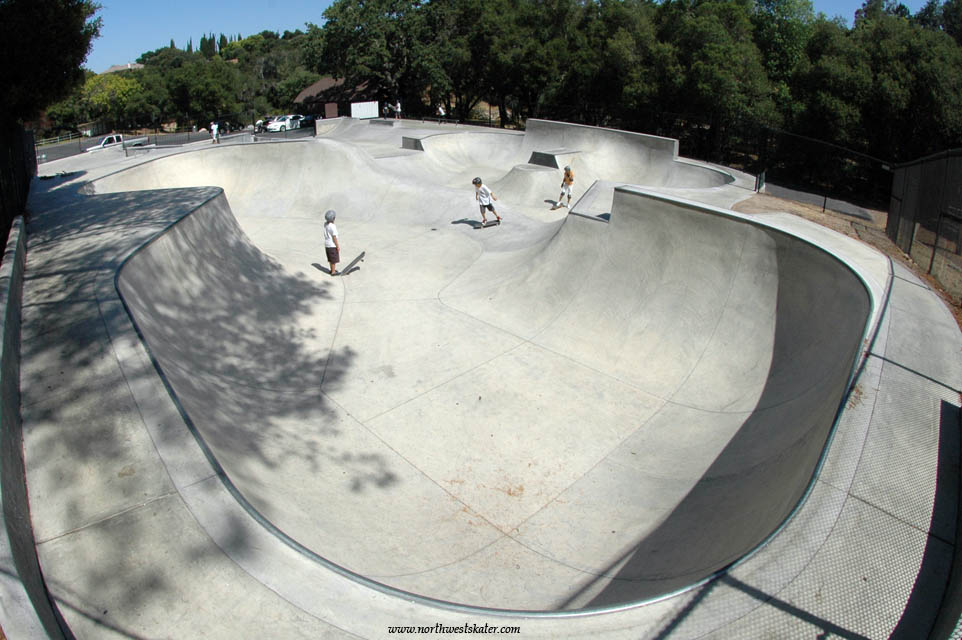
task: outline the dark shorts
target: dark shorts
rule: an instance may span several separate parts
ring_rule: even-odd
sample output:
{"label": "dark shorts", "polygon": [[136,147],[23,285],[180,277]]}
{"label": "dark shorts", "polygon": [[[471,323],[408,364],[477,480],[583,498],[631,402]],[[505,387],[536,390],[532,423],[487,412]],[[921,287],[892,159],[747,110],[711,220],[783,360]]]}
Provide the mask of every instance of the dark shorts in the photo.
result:
{"label": "dark shorts", "polygon": [[326,247],[326,252],[327,258],[329,263],[334,264],[339,263],[339,249],[336,247]]}
{"label": "dark shorts", "polygon": [[490,212],[495,212],[495,208],[493,204],[481,204],[480,206],[480,210],[483,214],[484,213],[486,209],[492,211]]}

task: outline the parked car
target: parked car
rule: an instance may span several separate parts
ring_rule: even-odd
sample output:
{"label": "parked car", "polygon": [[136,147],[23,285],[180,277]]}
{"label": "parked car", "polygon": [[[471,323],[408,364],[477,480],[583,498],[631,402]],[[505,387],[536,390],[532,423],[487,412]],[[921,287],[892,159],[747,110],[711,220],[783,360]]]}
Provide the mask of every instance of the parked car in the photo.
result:
{"label": "parked car", "polygon": [[291,115],[284,115],[277,118],[267,125],[267,130],[273,132],[299,128],[301,116]]}
{"label": "parked car", "polygon": [[300,122],[300,127],[304,128],[306,127],[313,128],[317,119],[317,116],[313,114],[309,114],[303,116]]}
{"label": "parked car", "polygon": [[85,150],[88,151],[93,151],[121,145],[125,143],[126,147],[137,146],[144,146],[148,141],[147,137],[129,138],[125,140],[123,134],[111,134],[104,137],[99,144]]}

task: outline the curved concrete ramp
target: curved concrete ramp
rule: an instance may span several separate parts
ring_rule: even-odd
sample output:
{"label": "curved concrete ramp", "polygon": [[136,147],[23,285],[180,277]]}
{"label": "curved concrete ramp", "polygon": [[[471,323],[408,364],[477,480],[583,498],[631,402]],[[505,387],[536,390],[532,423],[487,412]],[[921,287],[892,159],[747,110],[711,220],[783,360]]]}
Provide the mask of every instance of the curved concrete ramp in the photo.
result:
{"label": "curved concrete ramp", "polygon": [[[725,171],[678,159],[678,140],[645,134],[549,121],[532,119],[527,121],[524,144],[525,151],[542,151],[560,149],[576,153],[571,160],[571,167],[590,181],[604,180],[644,186],[692,189],[704,189],[729,184],[735,179]],[[588,186],[582,181],[581,189]]]}
{"label": "curved concrete ramp", "polygon": [[[593,182],[600,180],[646,186],[694,190],[704,190],[729,184],[736,180],[729,172],[679,158],[677,140],[651,135],[534,119],[528,119],[524,133],[501,130],[478,131],[447,126],[427,127],[422,130],[399,129],[395,135],[398,149],[402,146],[402,138],[415,136],[422,152],[401,155],[389,162],[391,168],[418,179],[430,176],[438,183],[451,187],[469,186],[474,175],[480,175],[494,191],[508,200],[542,206],[545,198],[557,197],[561,180],[560,167],[570,163],[576,174],[575,193],[583,193]],[[328,136],[356,143],[383,143],[383,132],[359,122],[347,120],[331,126]],[[557,169],[533,161],[537,155],[558,157],[561,163]],[[513,176],[520,168],[531,180],[525,181]]]}
{"label": "curved concrete ramp", "polygon": [[[871,305],[864,286],[846,265],[799,239],[708,208],[628,189],[617,190],[610,224],[574,215],[547,224],[516,217],[501,227],[479,231],[458,221],[450,209],[466,200],[464,190],[406,184],[347,145],[327,141],[306,145],[269,145],[173,157],[105,178],[97,191],[220,183],[227,194],[211,200],[129,260],[118,278],[120,290],[155,359],[190,420],[246,500],[293,540],[339,566],[394,588],[449,602],[500,609],[554,611],[632,603],[694,584],[742,557],[779,527],[808,487],[858,356]],[[321,271],[319,210],[337,205],[344,242],[369,252],[361,271],[334,280]],[[282,188],[256,159],[283,153],[291,188]]]}

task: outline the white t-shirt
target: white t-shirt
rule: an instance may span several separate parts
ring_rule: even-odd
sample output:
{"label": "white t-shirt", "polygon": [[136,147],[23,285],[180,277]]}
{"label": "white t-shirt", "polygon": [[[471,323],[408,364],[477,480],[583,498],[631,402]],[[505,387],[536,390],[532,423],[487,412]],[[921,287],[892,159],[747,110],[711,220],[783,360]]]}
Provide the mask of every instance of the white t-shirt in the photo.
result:
{"label": "white t-shirt", "polygon": [[491,204],[491,198],[492,192],[487,186],[482,184],[477,191],[478,200],[481,205],[487,205]]}
{"label": "white t-shirt", "polygon": [[335,224],[333,222],[329,223],[325,223],[324,228],[324,235],[325,247],[333,248],[337,246],[334,241],[334,237],[338,236],[337,231]]}

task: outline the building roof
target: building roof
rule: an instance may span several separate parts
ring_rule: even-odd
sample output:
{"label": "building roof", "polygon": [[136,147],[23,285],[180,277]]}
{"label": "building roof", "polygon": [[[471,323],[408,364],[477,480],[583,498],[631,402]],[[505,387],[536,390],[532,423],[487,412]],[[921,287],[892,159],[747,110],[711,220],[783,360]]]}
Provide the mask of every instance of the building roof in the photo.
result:
{"label": "building roof", "polygon": [[320,103],[347,100],[351,101],[364,98],[368,83],[364,82],[354,88],[345,86],[345,78],[336,78],[327,76],[321,79],[302,90],[293,101],[298,104],[310,105]]}

